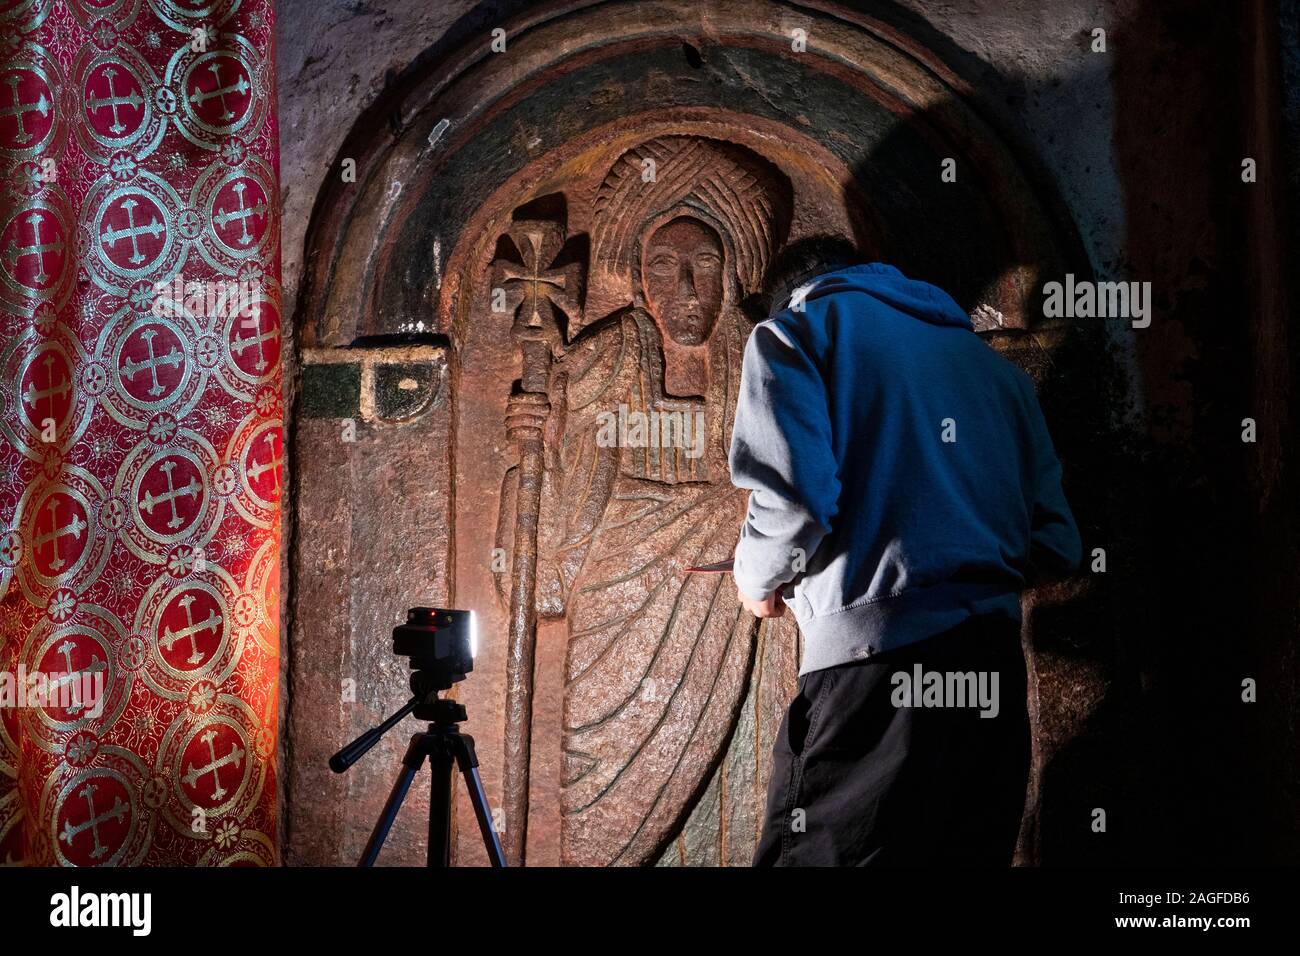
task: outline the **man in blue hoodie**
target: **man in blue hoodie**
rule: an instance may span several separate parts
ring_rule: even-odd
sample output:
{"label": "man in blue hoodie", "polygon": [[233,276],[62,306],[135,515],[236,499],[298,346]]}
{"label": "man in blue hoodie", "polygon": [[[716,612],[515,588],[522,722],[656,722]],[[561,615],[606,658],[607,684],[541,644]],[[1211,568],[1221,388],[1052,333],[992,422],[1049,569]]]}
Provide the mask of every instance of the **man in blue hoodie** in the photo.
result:
{"label": "man in blue hoodie", "polygon": [[794,245],[772,270],[770,317],[756,326],[746,346],[730,452],[731,481],[751,494],[735,555],[734,574],[742,603],[758,617],[780,616],[790,606],[804,638],[798,690],[777,737],[765,822],[754,865],[1007,864],[1013,855],[1024,801],[1029,755],[1025,668],[1019,639],[1020,591],[1030,583],[1076,569],[1082,553],[1078,532],[1061,487],[1061,470],[1030,378],[975,336],[969,318],[948,294],[882,263],[860,265],[844,240],[817,238]]}

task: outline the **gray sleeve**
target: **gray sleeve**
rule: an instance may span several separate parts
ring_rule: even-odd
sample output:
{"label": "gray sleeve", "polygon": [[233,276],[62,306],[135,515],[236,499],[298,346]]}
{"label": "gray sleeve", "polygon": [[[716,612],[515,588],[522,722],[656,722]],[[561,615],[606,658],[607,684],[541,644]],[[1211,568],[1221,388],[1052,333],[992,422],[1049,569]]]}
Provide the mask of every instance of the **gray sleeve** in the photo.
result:
{"label": "gray sleeve", "polygon": [[1033,447],[1031,453],[1034,464],[1034,501],[1031,518],[1031,533],[1028,576],[1031,584],[1046,578],[1061,576],[1077,570],[1082,558],[1082,546],[1079,533],[1061,485],[1062,471],[1042,412],[1030,385],[1029,405]]}
{"label": "gray sleeve", "polygon": [[807,563],[830,528],[838,507],[840,486],[834,454],[825,383],[817,366],[802,344],[786,329],[769,321],[756,326],[746,345],[730,450],[730,468],[733,485],[751,490],[746,517],[735,553],[734,578],[739,589],[752,599],[763,600],[795,576],[794,563],[798,555]]}

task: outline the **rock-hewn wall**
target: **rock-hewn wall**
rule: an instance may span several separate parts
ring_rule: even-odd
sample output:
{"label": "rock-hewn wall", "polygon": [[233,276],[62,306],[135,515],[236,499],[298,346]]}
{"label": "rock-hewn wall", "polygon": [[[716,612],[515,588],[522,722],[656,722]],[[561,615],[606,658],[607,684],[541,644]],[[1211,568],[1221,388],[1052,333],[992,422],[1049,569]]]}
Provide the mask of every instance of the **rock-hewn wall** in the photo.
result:
{"label": "rock-hewn wall", "polygon": [[[955,69],[976,109],[1004,134],[1077,234],[1085,272],[1152,283],[1156,309],[1151,328],[1129,334],[1123,323],[1075,328],[1062,343],[1021,339],[1004,344],[1044,383],[1044,404],[1063,458],[1087,547],[1107,550],[1107,573],[1029,598],[1027,649],[1034,666],[1035,778],[1021,851],[1023,861],[1048,863],[1293,857],[1296,851],[1295,770],[1278,766],[1296,738],[1290,725],[1297,562],[1287,531],[1289,353],[1279,301],[1257,281],[1281,255],[1284,237],[1258,238],[1271,213],[1239,180],[1242,156],[1270,157],[1267,121],[1281,106],[1252,87],[1244,50],[1266,54],[1277,23],[1265,3],[1253,33],[1233,6],[1209,1],[908,2],[857,4]],[[418,357],[382,341],[316,353],[288,376],[297,392],[293,447],[300,463],[290,487],[295,505],[285,577],[290,636],[286,735],[287,861],[345,863],[363,841],[404,741],[391,741],[339,789],[322,768],[329,751],[401,701],[404,672],[388,654],[387,631],[406,604],[446,598],[452,513],[446,353],[436,340]],[[406,77],[471,44],[487,44],[489,31],[524,4],[282,3],[279,52],[283,161],[285,315],[294,315],[312,207],[364,125],[409,122],[385,106]],[[782,97],[770,76],[734,69],[718,75],[738,99]],[[717,845],[690,829],[664,862],[721,862]],[[393,859],[418,860],[424,826],[415,807],[394,836]],[[330,696],[343,678],[362,674],[355,703],[337,707]],[[1262,443],[1242,446],[1239,420],[1252,414],[1261,420]],[[1254,675],[1263,687],[1257,710],[1240,703],[1240,681]],[[717,782],[700,797],[704,817],[718,818]],[[837,104],[800,101],[813,126]],[[1108,809],[1108,833],[1089,827],[1096,807]],[[1091,50],[1096,28],[1106,30],[1106,53]],[[298,328],[336,317],[298,314]],[[1288,840],[1260,840],[1285,822]],[[401,428],[400,446],[376,436]],[[355,442],[339,437],[351,420]]]}

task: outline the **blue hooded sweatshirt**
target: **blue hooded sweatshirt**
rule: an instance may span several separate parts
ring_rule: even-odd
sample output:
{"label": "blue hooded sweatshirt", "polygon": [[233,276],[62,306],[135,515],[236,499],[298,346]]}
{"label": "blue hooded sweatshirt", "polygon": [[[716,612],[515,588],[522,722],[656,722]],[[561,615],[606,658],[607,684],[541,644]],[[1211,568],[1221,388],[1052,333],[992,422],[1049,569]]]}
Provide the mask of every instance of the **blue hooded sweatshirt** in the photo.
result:
{"label": "blue hooded sweatshirt", "polygon": [[881,262],[827,272],[802,289],[803,310],[786,308],[756,326],[746,345],[730,450],[731,481],[752,493],[735,555],[734,578],[743,594],[761,600],[781,587],[806,639],[800,674],[856,660],[936,635],[979,613],[1020,618],[1019,591],[1038,578],[1070,572],[1081,562],[1080,536],[1061,488],[1061,470],[1030,378],[977,337],[968,317],[947,293]]}

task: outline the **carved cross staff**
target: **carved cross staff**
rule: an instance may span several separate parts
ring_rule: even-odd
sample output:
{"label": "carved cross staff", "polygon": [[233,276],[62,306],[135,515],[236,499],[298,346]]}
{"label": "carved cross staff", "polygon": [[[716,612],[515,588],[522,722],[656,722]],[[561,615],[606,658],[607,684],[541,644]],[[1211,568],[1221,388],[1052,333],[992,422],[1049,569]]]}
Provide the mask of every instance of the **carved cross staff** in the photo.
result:
{"label": "carved cross staff", "polygon": [[508,625],[503,800],[506,824],[503,846],[509,865],[524,865],[527,830],[536,621],[535,600],[538,531],[544,461],[543,428],[549,408],[548,392],[552,358],[565,342],[556,314],[556,307],[571,319],[578,318],[581,264],[553,267],[565,241],[565,226],[553,221],[518,221],[507,231],[524,262],[520,264],[500,259],[493,264],[495,289],[503,289],[515,315],[510,334],[522,351],[521,378],[515,383],[512,404],[533,409],[532,414],[507,417],[507,437],[520,446]]}

